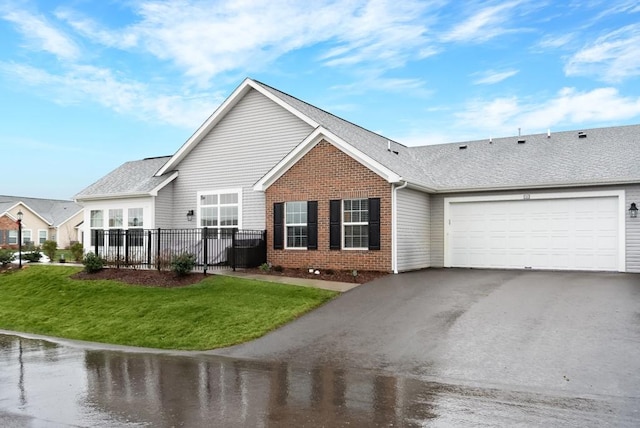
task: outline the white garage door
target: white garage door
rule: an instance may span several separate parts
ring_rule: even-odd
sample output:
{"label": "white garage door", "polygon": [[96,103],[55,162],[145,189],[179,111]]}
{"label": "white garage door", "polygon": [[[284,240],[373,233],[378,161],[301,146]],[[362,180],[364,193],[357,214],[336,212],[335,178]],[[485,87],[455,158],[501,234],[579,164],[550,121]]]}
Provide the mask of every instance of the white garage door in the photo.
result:
{"label": "white garage door", "polygon": [[557,269],[574,270],[619,270],[620,253],[619,198],[615,197],[592,197],[553,199],[538,199],[498,201],[476,201],[448,202],[449,221],[447,235],[448,266],[459,267]]}

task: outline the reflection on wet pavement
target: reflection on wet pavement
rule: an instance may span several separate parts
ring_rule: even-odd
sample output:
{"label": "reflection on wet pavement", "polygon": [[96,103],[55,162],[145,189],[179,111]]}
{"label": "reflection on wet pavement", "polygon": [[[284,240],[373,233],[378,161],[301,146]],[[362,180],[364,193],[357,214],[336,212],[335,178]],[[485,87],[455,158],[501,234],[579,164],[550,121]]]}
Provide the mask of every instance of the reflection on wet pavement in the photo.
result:
{"label": "reflection on wet pavement", "polygon": [[60,427],[73,426],[135,427],[140,426],[166,427],[235,426],[268,427],[295,426],[365,427],[376,426],[604,426],[638,426],[640,399],[623,399],[612,397],[575,398],[545,395],[538,393],[442,384],[418,378],[396,376],[385,372],[354,370],[324,366],[309,367],[279,362],[244,361],[198,354],[183,356],[78,349],[42,341],[0,334],[0,426]]}

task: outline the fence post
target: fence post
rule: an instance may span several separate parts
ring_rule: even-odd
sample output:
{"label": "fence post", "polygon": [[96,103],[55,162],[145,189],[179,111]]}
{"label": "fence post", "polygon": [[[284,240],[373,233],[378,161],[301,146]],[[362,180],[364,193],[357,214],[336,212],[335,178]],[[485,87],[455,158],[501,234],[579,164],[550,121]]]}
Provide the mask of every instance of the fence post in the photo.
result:
{"label": "fence post", "polygon": [[157,241],[156,260],[157,270],[160,271],[161,269],[161,262],[160,257],[161,249],[160,251],[161,237],[161,228],[157,228]]}
{"label": "fence post", "polygon": [[237,255],[236,246],[236,238],[237,228],[233,228],[232,231],[232,252],[231,250],[232,255],[231,260],[232,258],[232,269],[235,273],[236,269],[236,253]]}
{"label": "fence post", "polygon": [[151,256],[152,248],[152,234],[151,230],[148,230],[147,249],[147,268],[151,267],[151,263],[152,255]]}
{"label": "fence post", "polygon": [[125,267],[129,267],[129,230],[127,229],[128,230],[124,230],[124,241],[125,259]]}
{"label": "fence post", "polygon": [[94,229],[92,232],[94,236],[94,251],[96,256],[98,256],[99,255],[98,250],[98,229]]}
{"label": "fence post", "polygon": [[204,270],[204,274],[205,276],[207,272],[208,262],[208,229],[209,228],[205,227],[202,230],[201,238],[203,241],[203,258]]}

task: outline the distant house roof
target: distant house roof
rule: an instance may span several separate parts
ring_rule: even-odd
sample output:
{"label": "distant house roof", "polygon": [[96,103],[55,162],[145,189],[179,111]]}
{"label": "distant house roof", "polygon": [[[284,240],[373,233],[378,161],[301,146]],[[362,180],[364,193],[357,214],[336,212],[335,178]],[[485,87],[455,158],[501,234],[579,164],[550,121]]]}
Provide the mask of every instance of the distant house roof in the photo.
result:
{"label": "distant house roof", "polygon": [[155,176],[156,172],[172,157],[169,156],[163,156],[134,161],[127,162],[89,186],[74,196],[74,199],[80,201],[84,200],[117,197],[124,197],[147,196],[152,195],[169,182],[177,177],[178,172],[170,172],[161,176]]}
{"label": "distant house roof", "polygon": [[18,196],[0,195],[0,214],[4,213],[15,206],[20,203],[26,206],[45,221],[52,226],[58,226],[68,220],[68,219],[82,210],[81,206],[72,201],[23,197]]}

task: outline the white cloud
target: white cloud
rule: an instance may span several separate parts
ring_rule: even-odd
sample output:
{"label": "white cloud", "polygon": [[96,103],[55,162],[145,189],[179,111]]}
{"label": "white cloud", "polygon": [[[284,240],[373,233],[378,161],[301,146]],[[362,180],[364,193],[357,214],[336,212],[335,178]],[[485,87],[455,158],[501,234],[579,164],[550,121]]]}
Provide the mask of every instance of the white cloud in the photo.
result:
{"label": "white cloud", "polygon": [[579,51],[570,58],[565,66],[565,73],[569,76],[595,76],[607,82],[619,82],[627,78],[640,75],[640,24],[632,24],[616,30],[598,38],[591,44]]}
{"label": "white cloud", "polygon": [[486,131],[487,135],[491,134],[496,135],[502,134],[511,135],[520,127],[524,130],[535,130],[540,132],[550,127],[569,125],[584,125],[591,126],[598,124],[618,122],[640,116],[640,97],[627,97],[620,95],[617,89],[609,87],[580,92],[572,88],[565,88],[560,91],[552,98],[521,100],[516,97],[499,98],[492,101],[484,100],[475,100],[468,103],[464,110],[456,114],[459,129],[471,128]]}
{"label": "white cloud", "polygon": [[2,19],[10,22],[14,24],[18,30],[28,42],[28,47],[34,49],[48,52],[62,59],[69,60],[76,59],[80,54],[80,50],[74,41],[62,31],[54,26],[43,15],[36,15],[23,10],[15,9],[2,10]]}
{"label": "white cloud", "polygon": [[93,20],[70,9],[62,8],[55,11],[55,16],[60,20],[65,22],[82,36],[108,47],[113,47],[121,49],[126,49],[134,47],[137,43],[137,39],[136,35],[125,31],[110,31]]}
{"label": "white cloud", "polygon": [[505,80],[517,74],[519,70],[508,70],[502,71],[490,70],[486,70],[488,71],[474,74],[478,76],[473,82],[474,84],[479,85],[483,84],[486,85],[495,84]]}
{"label": "white cloud", "polygon": [[108,69],[89,66],[72,65],[65,74],[54,74],[28,65],[9,63],[0,63],[0,72],[15,79],[19,79],[26,84],[38,88],[40,94],[61,105],[70,105],[87,102],[97,103],[120,114],[129,115],[144,121],[162,122],[188,129],[196,129],[224,98],[221,94],[202,94],[197,97],[162,92],[162,88],[154,87],[138,82],[125,79]]}
{"label": "white cloud", "polygon": [[442,40],[446,42],[468,42],[477,43],[484,42],[498,36],[516,30],[508,28],[508,24],[512,23],[512,16],[515,8],[520,5],[521,1],[513,1],[491,6],[487,6],[474,12],[471,16],[459,23],[449,31],[442,36]]}
{"label": "white cloud", "polygon": [[417,0],[396,1],[390,0],[351,0],[347,1],[321,0],[314,2],[312,8],[308,3],[283,0],[263,0],[214,3],[201,0],[164,1],[148,0],[134,5],[134,13],[140,19],[125,28],[109,29],[71,9],[59,9],[56,15],[83,36],[97,43],[121,49],[141,50],[173,64],[202,86],[208,85],[212,78],[222,73],[241,69],[246,71],[261,70],[286,53],[312,46],[318,49],[317,59],[329,66],[348,66],[365,63],[374,63],[379,67],[390,69],[404,65],[408,60],[425,58],[437,52],[426,37],[427,28],[424,13],[427,7],[438,7],[439,3],[426,4]]}

